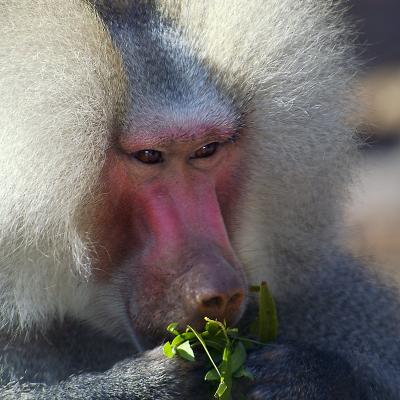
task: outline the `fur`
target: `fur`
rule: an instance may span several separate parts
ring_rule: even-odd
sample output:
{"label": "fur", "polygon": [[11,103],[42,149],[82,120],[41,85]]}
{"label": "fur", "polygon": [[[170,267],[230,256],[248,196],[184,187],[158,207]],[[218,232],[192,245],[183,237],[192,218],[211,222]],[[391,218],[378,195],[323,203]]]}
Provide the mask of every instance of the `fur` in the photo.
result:
{"label": "fur", "polygon": [[[86,303],[87,282],[90,278],[90,239],[80,227],[83,209],[96,200],[96,187],[106,149],[111,138],[112,124],[123,108],[124,73],[120,58],[102,24],[89,5],[75,0],[69,1],[2,1],[0,23],[1,29],[0,92],[3,104],[0,110],[0,130],[3,155],[0,160],[1,188],[0,236],[2,252],[0,262],[1,325],[28,329],[34,326],[45,327],[54,318],[62,318],[69,313],[75,316]],[[182,2],[177,9],[176,4],[162,3],[167,11],[180,10],[180,14],[174,16],[187,38],[210,65],[221,73],[219,77],[227,87],[234,87],[251,94],[251,111],[247,124],[257,150],[248,156],[254,157],[253,194],[249,194],[248,204],[241,237],[235,238],[254,281],[265,275],[265,259],[272,265],[276,243],[283,241],[312,252],[314,232],[304,230],[305,222],[314,227],[331,225],[327,201],[319,201],[321,208],[317,211],[313,205],[323,192],[328,202],[341,176],[339,168],[347,163],[342,158],[347,139],[339,122],[342,114],[343,91],[347,76],[346,59],[350,49],[344,44],[345,34],[329,8],[314,1],[307,1],[299,7],[296,2],[253,1],[243,14],[243,1],[216,1],[206,6],[198,2]],[[252,29],[244,31],[238,27],[252,24]],[[265,221],[268,221],[268,232],[262,233]],[[289,7],[295,7],[297,12],[287,13]],[[228,21],[221,26],[220,18]],[[263,7],[269,10],[260,14]]]}
{"label": "fur", "polygon": [[90,274],[89,240],[79,228],[78,220],[84,218],[82,209],[94,199],[94,189],[108,144],[111,125],[123,105],[121,99],[123,91],[124,74],[120,57],[113,47],[105,28],[89,6],[80,1],[30,1],[5,1],[0,3],[1,44],[0,83],[3,102],[0,112],[0,134],[4,157],[0,161],[2,187],[0,220],[1,264],[0,280],[1,326],[6,328],[28,330],[35,326],[46,328],[53,318],[63,318],[67,312],[74,314],[85,306],[87,280]]}

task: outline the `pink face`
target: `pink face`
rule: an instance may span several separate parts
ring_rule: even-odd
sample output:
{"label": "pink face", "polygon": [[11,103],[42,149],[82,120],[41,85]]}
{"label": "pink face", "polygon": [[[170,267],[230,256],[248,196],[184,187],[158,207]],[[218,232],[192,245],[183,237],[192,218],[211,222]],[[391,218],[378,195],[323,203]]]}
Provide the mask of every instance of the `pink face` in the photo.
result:
{"label": "pink face", "polygon": [[155,139],[134,135],[121,138],[117,147],[109,150],[103,174],[105,197],[98,219],[98,265],[96,269],[97,279],[104,283],[111,282],[116,275],[123,276],[120,291],[123,295],[132,326],[141,331],[152,329],[156,331],[163,330],[171,322],[190,323],[202,326],[204,315],[233,323],[239,319],[243,310],[246,285],[242,268],[231,246],[228,221],[232,221],[239,198],[241,177],[245,169],[242,162],[242,143],[233,143],[232,133],[198,128],[195,135],[162,133]]}

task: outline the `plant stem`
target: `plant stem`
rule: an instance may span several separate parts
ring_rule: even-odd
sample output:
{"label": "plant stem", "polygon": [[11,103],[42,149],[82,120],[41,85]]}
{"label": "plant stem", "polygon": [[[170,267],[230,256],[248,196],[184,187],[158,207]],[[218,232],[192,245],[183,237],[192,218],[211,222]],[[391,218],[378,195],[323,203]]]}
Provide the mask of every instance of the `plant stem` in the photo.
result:
{"label": "plant stem", "polygon": [[227,386],[227,388],[223,395],[220,398],[220,400],[231,400],[232,379],[231,362],[231,351],[232,351],[230,342],[228,343],[224,350],[222,361],[221,373]]}

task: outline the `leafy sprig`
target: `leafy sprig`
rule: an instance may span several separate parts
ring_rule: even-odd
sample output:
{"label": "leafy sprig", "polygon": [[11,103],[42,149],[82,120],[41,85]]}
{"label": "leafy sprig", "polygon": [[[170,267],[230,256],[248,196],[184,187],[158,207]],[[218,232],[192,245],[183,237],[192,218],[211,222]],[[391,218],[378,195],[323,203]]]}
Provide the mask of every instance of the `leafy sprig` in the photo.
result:
{"label": "leafy sprig", "polygon": [[205,317],[205,329],[201,333],[188,324],[184,332],[178,332],[178,323],[171,323],[166,329],[176,337],[170,342],[166,342],[163,348],[164,355],[169,358],[177,356],[188,361],[195,361],[195,355],[193,350],[197,347],[202,347],[210,362],[211,368],[205,375],[205,381],[218,382],[214,397],[220,400],[230,400],[232,388],[233,379],[240,378],[254,379],[251,373],[244,365],[247,358],[247,350],[254,345],[261,345],[276,339],[278,326],[276,309],[274,301],[266,283],[262,282],[259,286],[251,286],[250,291],[259,293],[259,311],[257,320],[252,324],[258,340],[239,336],[238,328],[229,328],[225,323]]}

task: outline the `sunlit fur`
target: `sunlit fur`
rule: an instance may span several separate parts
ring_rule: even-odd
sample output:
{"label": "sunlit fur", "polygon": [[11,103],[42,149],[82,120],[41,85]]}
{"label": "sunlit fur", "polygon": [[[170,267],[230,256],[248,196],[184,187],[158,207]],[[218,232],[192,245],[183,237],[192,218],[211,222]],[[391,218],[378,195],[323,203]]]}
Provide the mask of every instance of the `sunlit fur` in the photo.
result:
{"label": "sunlit fur", "polygon": [[[106,31],[89,5],[77,0],[14,0],[0,2],[0,149],[0,237],[1,241],[0,280],[1,327],[28,330],[32,327],[46,328],[53,318],[61,319],[67,315],[84,316],[91,285],[90,239],[87,219],[101,192],[98,180],[105,152],[113,132],[113,123],[124,109],[124,73],[118,53],[113,47]],[[248,100],[245,130],[255,143],[247,155],[252,165],[242,217],[236,221],[235,248],[248,269],[249,281],[269,280],[279,299],[292,285],[284,271],[288,266],[284,260],[284,253],[297,254],[307,270],[317,250],[331,243],[334,238],[332,219],[348,161],[346,151],[350,137],[342,125],[346,83],[351,72],[351,59],[344,32],[329,3],[315,0],[233,0],[204,2],[194,1],[160,2],[160,6],[182,29],[183,35],[232,93],[244,93]],[[299,273],[295,279],[298,285],[307,276]]]}
{"label": "sunlit fur", "polygon": [[84,218],[84,207],[94,199],[95,185],[102,163],[113,121],[123,106],[120,102],[124,79],[120,59],[102,25],[87,5],[79,1],[16,1],[0,1],[0,95],[2,99],[0,110],[0,140],[2,152],[0,159],[1,202],[0,223],[0,282],[1,326],[28,329],[36,324],[43,327],[55,317],[62,318],[67,313],[78,314],[84,306],[87,295],[86,282],[91,273],[88,255],[89,238],[79,228],[79,220]]}

